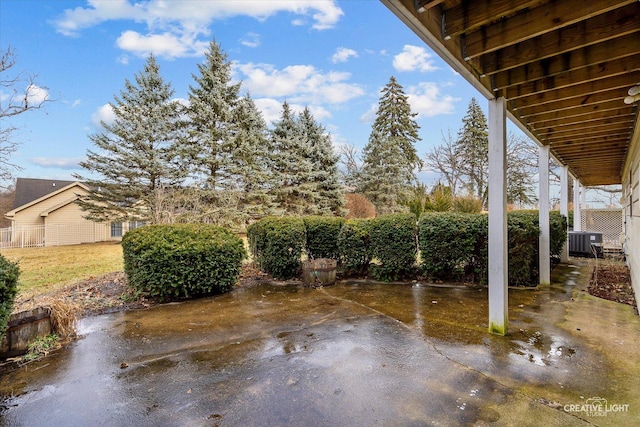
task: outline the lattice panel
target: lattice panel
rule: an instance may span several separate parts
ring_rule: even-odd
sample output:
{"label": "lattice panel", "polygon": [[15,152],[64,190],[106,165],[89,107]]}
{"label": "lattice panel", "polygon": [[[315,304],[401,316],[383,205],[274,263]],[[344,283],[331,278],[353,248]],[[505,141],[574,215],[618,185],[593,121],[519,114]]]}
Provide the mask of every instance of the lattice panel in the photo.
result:
{"label": "lattice panel", "polygon": [[606,245],[621,246],[621,236],[623,232],[623,213],[621,209],[583,209],[581,212],[581,225],[583,231],[599,232],[603,234],[603,243]]}

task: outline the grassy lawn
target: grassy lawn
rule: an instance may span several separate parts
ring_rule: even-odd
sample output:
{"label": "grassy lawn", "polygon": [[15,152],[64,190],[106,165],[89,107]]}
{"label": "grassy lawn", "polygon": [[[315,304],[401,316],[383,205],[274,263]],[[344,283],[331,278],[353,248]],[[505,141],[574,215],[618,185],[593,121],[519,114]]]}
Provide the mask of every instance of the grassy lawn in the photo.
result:
{"label": "grassy lawn", "polygon": [[21,272],[19,280],[19,295],[23,296],[47,292],[78,281],[116,271],[123,270],[122,248],[119,242],[104,242],[101,243],[51,247],[11,249],[1,249],[0,253],[8,259],[19,263]]}

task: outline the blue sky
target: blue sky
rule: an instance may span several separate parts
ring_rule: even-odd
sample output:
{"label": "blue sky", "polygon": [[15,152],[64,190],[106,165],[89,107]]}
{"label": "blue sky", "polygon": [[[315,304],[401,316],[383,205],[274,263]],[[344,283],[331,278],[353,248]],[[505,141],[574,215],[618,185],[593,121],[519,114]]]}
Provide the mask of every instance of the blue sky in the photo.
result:
{"label": "blue sky", "polygon": [[[13,161],[24,169],[15,176],[36,178],[69,179],[76,172],[87,173],[77,166],[91,146],[88,135],[99,131],[99,120],[109,118],[109,103],[142,68],[148,53],[153,52],[157,57],[162,76],[173,85],[176,98],[186,98],[195,73],[211,40],[215,39],[233,63],[234,78],[243,81],[242,92],[249,92],[268,123],[278,118],[285,98],[296,112],[307,106],[332,136],[335,145],[349,143],[361,149],[367,142],[382,88],[393,75],[404,88],[421,129],[417,148],[421,157],[449,131],[456,135],[471,98],[475,96],[486,113],[486,101],[382,4],[373,0],[324,1],[320,0],[197,0],[193,1],[149,0],[91,0],[87,1],[1,0],[0,5],[0,46],[3,52],[9,47],[15,49],[16,65],[12,71],[35,75],[41,94],[55,100],[43,110],[30,112],[0,126],[11,124],[21,128],[14,136],[21,145]],[[422,171],[420,178],[429,185],[435,182],[435,175]]]}

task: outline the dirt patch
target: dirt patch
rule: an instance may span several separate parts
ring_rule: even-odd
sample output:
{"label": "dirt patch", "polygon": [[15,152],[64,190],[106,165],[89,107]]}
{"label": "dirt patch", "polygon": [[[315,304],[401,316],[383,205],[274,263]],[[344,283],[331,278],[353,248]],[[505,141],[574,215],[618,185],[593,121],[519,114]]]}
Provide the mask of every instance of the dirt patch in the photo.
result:
{"label": "dirt patch", "polygon": [[[125,273],[123,271],[109,273],[101,276],[92,277],[50,292],[39,294],[25,299],[17,298],[13,311],[18,312],[41,306],[49,306],[55,303],[62,303],[74,309],[76,316],[81,317],[120,311],[145,308],[158,304],[158,301],[137,294],[129,287]],[[236,287],[250,286],[256,283],[263,282],[271,279],[252,265],[245,264]]]}
{"label": "dirt patch", "polygon": [[594,266],[588,288],[588,292],[592,295],[601,298],[616,302],[630,305],[636,308],[637,312],[637,306],[633,290],[631,284],[631,279],[629,269],[624,263],[610,262],[603,261]]}

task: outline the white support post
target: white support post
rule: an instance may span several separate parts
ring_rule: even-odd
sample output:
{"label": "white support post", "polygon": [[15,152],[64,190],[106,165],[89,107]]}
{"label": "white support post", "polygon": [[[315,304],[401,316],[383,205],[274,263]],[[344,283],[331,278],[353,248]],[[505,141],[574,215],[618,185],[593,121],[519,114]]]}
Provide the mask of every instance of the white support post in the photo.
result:
{"label": "white support post", "polygon": [[582,231],[581,224],[581,194],[583,190],[580,182],[578,179],[574,179],[574,199],[573,210],[574,214],[573,221],[573,231]]}
{"label": "white support post", "polygon": [[549,222],[550,200],[549,171],[549,146],[541,146],[539,149],[539,225],[540,229],[539,248],[539,282],[542,286],[550,284],[550,272],[551,268],[550,261],[550,231]]}
{"label": "white support post", "polygon": [[489,331],[495,334],[506,335],[508,330],[508,259],[507,220],[506,167],[506,102],[504,97],[489,100],[489,201],[489,226],[488,247],[489,251],[488,272],[489,302]]}
{"label": "white support post", "polygon": [[[569,205],[569,181],[568,166],[562,166],[560,173],[561,186],[560,199],[560,212],[564,217],[568,219]],[[568,235],[562,250],[561,257],[561,262],[566,263],[569,261]]]}

